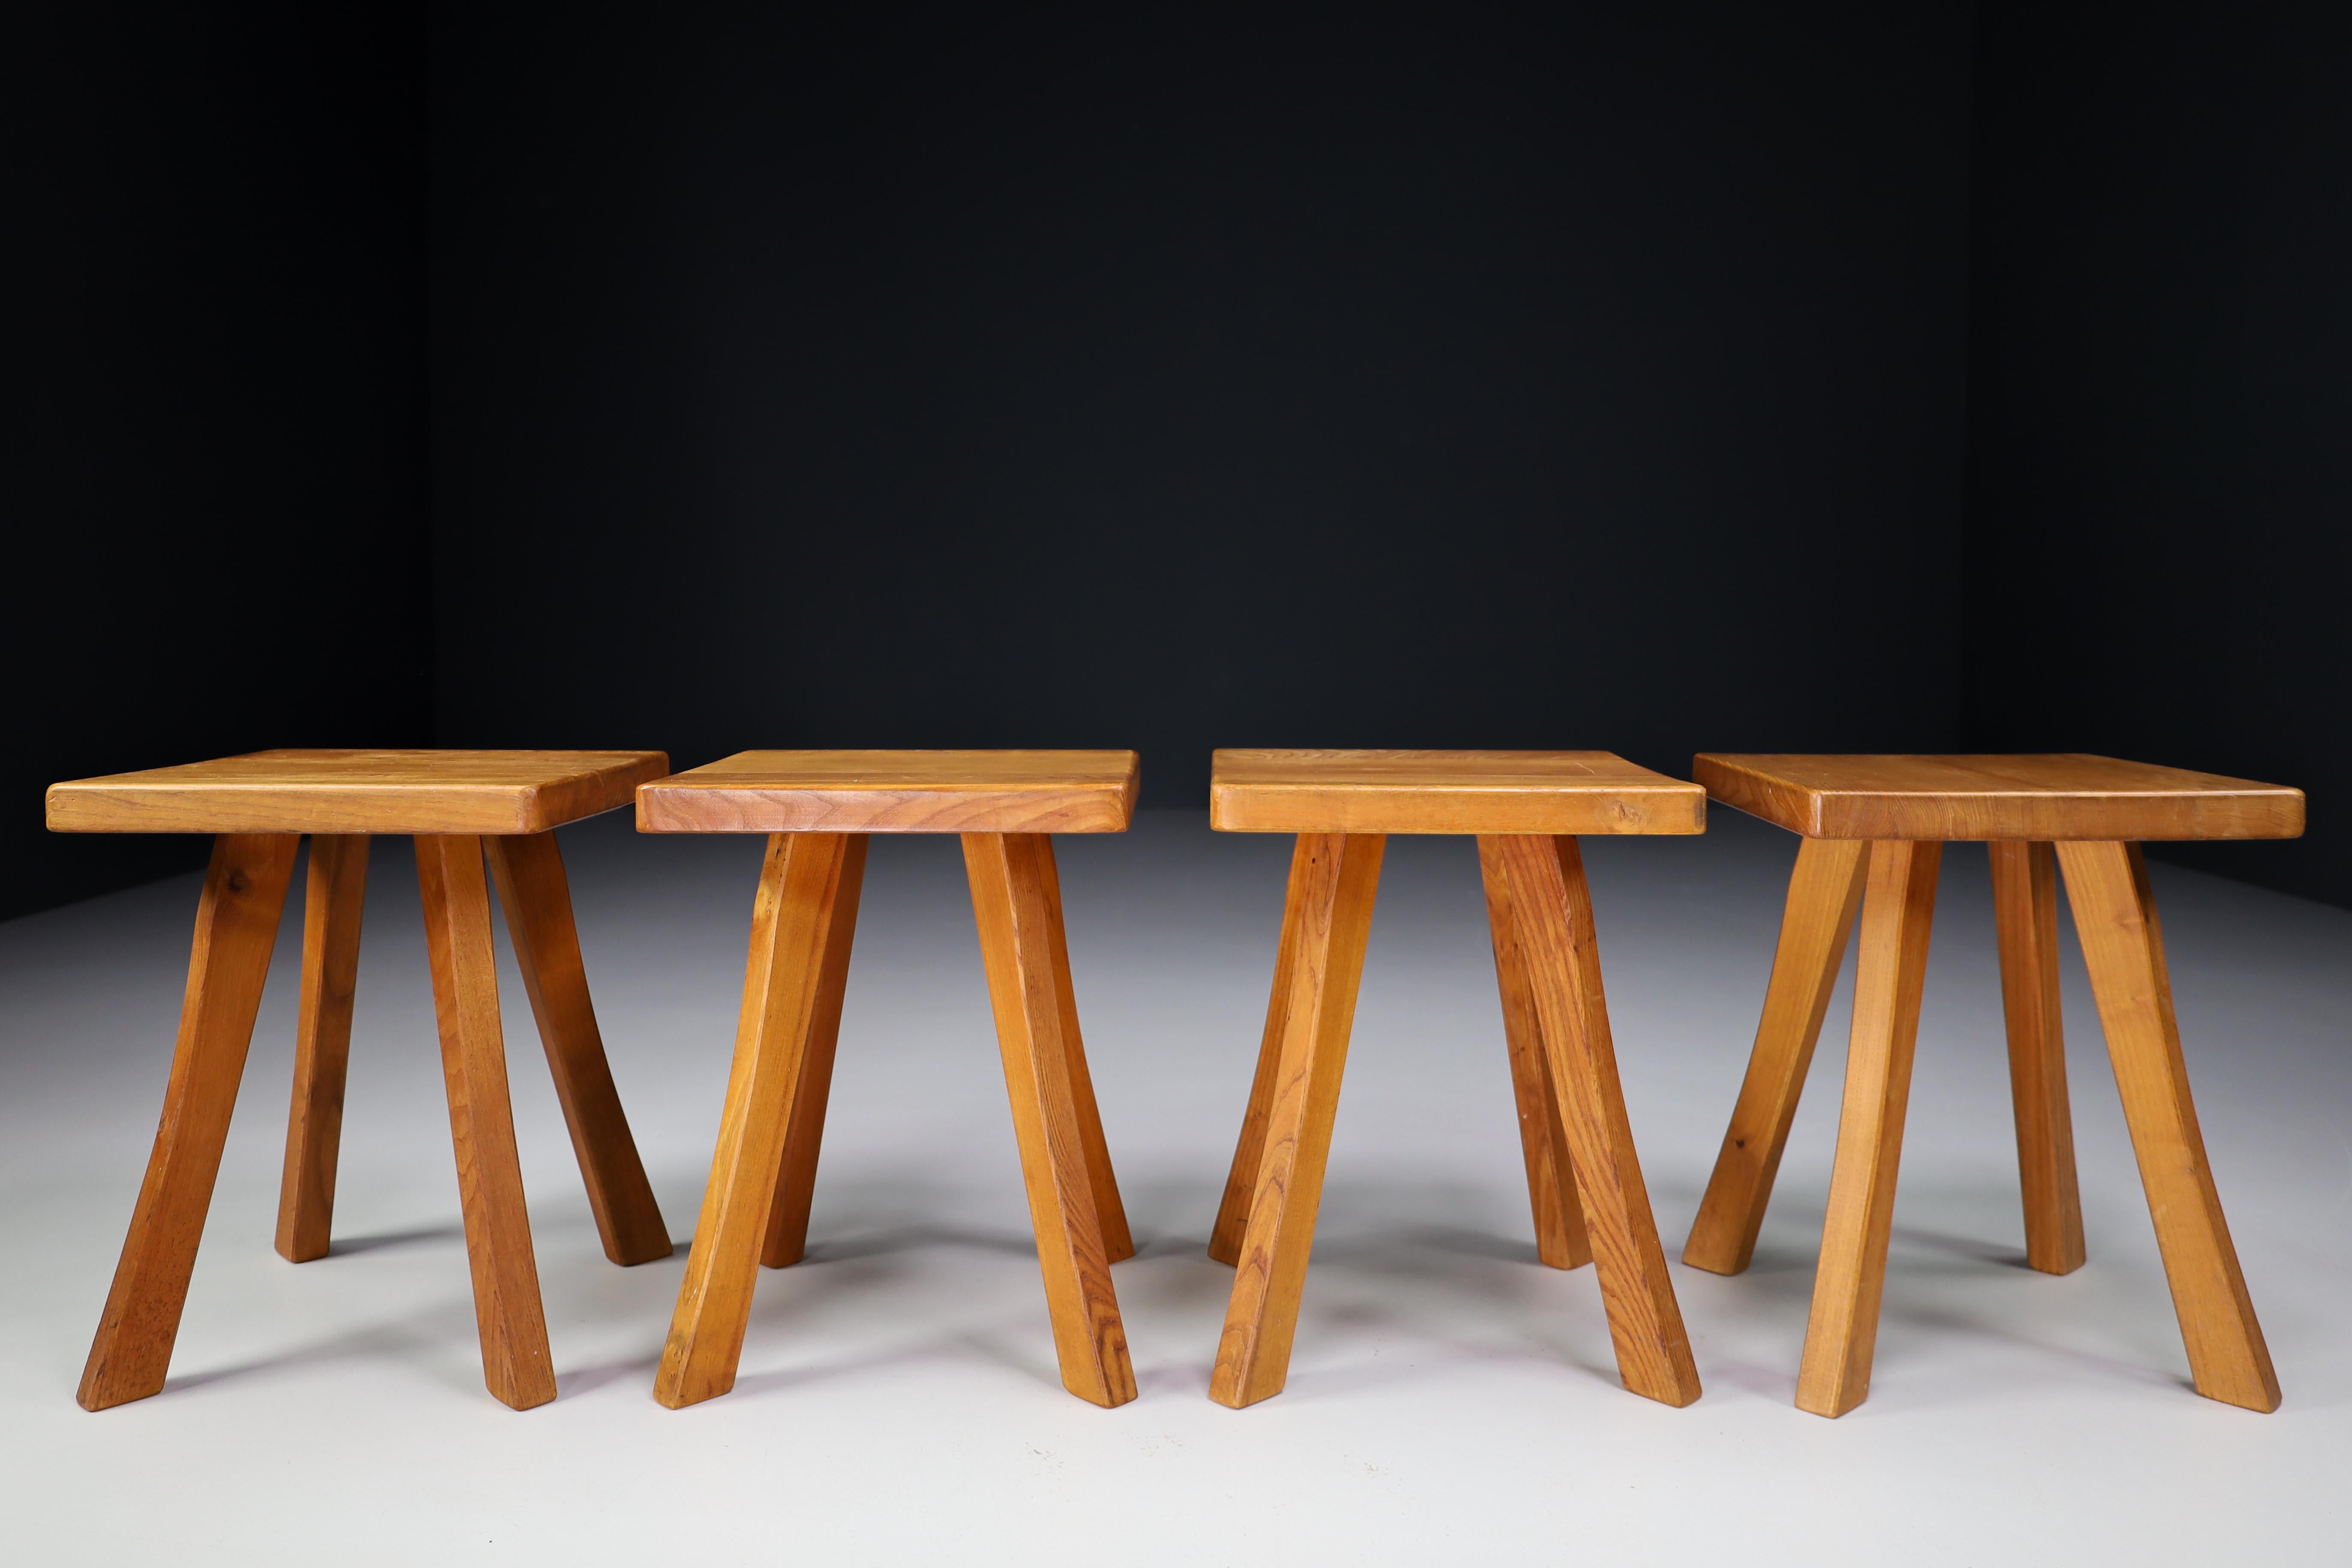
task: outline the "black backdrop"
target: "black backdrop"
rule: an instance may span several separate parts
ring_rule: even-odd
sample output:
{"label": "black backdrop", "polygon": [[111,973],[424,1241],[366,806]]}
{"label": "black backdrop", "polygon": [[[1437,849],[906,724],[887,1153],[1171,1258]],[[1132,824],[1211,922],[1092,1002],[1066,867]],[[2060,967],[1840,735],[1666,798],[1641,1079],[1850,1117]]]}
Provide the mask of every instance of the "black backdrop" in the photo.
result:
{"label": "black backdrop", "polygon": [[37,743],[11,765],[5,909],[25,910],[153,871],[186,848],[44,841],[31,803],[47,779],[286,742],[663,746],[683,765],[747,745],[1095,744],[1140,747],[1150,801],[1197,803],[1214,744],[1601,745],[1673,771],[1696,749],[2092,748],[2304,784],[2320,798],[2310,840],[2221,850],[2220,869],[2352,902],[2352,857],[2326,826],[2329,786],[2352,784],[2343,741],[2315,732],[2344,664],[2327,599],[2345,507],[2345,30],[2335,9],[1705,4],[1548,11],[903,10],[810,21],[777,8],[388,7],[193,24],[138,8],[59,7],[16,63],[37,220],[21,501],[61,560],[11,597]]}

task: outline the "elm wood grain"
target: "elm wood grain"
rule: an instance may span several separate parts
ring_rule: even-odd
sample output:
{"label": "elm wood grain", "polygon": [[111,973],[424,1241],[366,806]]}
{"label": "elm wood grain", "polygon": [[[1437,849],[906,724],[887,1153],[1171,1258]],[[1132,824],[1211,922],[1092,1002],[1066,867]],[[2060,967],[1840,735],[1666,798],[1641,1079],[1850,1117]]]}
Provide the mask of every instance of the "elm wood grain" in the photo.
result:
{"label": "elm wood grain", "polygon": [[1132,1257],[1136,1251],[1111,1163],[1080,1030],[1055,858],[1050,837],[1036,837],[1037,870],[1046,910],[1045,929],[1057,998],[1060,1037],[1064,1046],[1076,1121],[1106,1256],[1114,1264]]}
{"label": "elm wood grain", "polygon": [[911,750],[875,751],[748,751],[641,787],[637,794],[637,826],[642,832],[938,832],[1048,833],[1125,831],[1131,819],[1139,779],[1139,762],[1132,751]]}
{"label": "elm wood grain", "polygon": [[1135,1398],[1137,1391],[1110,1273],[1104,1222],[1095,1196],[1108,1172],[1089,1169],[1089,1141],[1083,1131],[1070,1062],[1080,1050],[1065,1002],[1070,989],[1055,900],[1049,895],[1051,843],[1043,834],[966,833],[962,843],[1063,1386],[1097,1406],[1115,1407]]}
{"label": "elm wood grain", "polygon": [[1577,842],[1571,836],[1510,835],[1481,839],[1482,858],[1491,854],[1508,889],[1512,937],[1519,948],[1599,1279],[1622,1383],[1629,1391],[1678,1407],[1694,1402],[1702,1392],[1636,1156],[1613,1055],[1591,902]]}
{"label": "elm wood grain", "polygon": [[366,835],[316,835],[310,838],[305,895],[301,986],[298,1014],[294,1075],[275,1247],[289,1261],[299,1263],[325,1257],[329,1250],[370,842]]}
{"label": "elm wood grain", "polygon": [[553,1400],[556,1394],[510,1111],[481,839],[470,835],[418,835],[415,845],[428,952],[486,1386],[500,1402],[522,1410]]}
{"label": "elm wood grain", "polygon": [[1320,834],[1695,834],[1704,831],[1705,792],[1696,785],[1656,773],[1602,752],[1549,752],[1226,749],[1213,757],[1212,826],[1217,830]]}
{"label": "elm wood grain", "polygon": [[1214,1261],[1237,1266],[1255,1196],[1268,1122],[1280,1070],[1294,968],[1302,936],[1305,900],[1316,881],[1311,869],[1316,855],[1328,849],[1320,836],[1302,835],[1297,837],[1286,886],[1272,985],[1261,1045],[1241,1130],[1207,1253]]}
{"label": "elm wood grain", "polygon": [[1493,840],[1481,839],[1479,856],[1525,1165],[1539,1259],[1551,1268],[1572,1270],[1592,1260],[1592,1253],[1573,1175],[1573,1164],[1559,1112],[1559,1098],[1550,1072],[1526,957],[1514,924],[1509,878]]}
{"label": "elm wood grain", "polygon": [[2088,754],[1862,755],[1701,754],[1694,760],[1694,776],[1714,798],[1809,837],[1871,840],[2126,840],[2293,837],[2304,831],[2303,792],[2281,786]]}
{"label": "elm wood grain", "polygon": [[299,842],[293,835],[239,835],[216,837],[200,900],[178,1034],[156,1139],[120,1261],[76,1397],[83,1408],[96,1411],[157,1394],[163,1385],[251,1036]]}
{"label": "elm wood grain", "polygon": [[2140,849],[2124,843],[2060,843],[2057,851],[2197,1390],[2209,1398],[2265,1413],[2278,1407],[2281,1392],[2226,1225],[2189,1093],[2157,913]]}
{"label": "elm wood grain", "polygon": [[184,765],[52,784],[47,794],[48,828],[71,832],[511,835],[535,833],[626,805],[637,785],[667,772],[667,757],[659,752],[576,752],[299,749],[269,751]]}
{"label": "elm wood grain", "polygon": [[847,835],[831,921],[820,962],[807,1037],[799,1063],[797,1083],[789,1090],[790,1116],[761,1255],[763,1267],[786,1268],[804,1258],[809,1219],[868,847],[867,837]]}
{"label": "elm wood grain", "polygon": [[680,1292],[656,1375],[654,1397],[674,1409],[725,1394],[734,1382],[788,1128],[793,1121],[793,1098],[805,1085],[802,1067],[821,1006],[824,956],[840,916],[851,839],[840,834],[776,834],[770,838],[755,902],[737,1041],[712,1167]]}
{"label": "elm wood grain", "polygon": [[613,1263],[628,1266],[669,1257],[674,1249],[640,1159],[611,1073],[590,998],[566,875],[555,835],[549,833],[490,837],[485,841],[489,867],[604,1251]]}
{"label": "elm wood grain", "polygon": [[1297,910],[1289,963],[1280,1055],[1265,1120],[1255,1190],[1212,1379],[1211,1398],[1232,1408],[1243,1407],[1278,1394],[1285,1385],[1385,841],[1380,835],[1303,835],[1293,864],[1291,901]]}
{"label": "elm wood grain", "polygon": [[1749,1064],[1723,1142],[1682,1257],[1686,1265],[1721,1274],[1738,1274],[1749,1264],[1864,890],[1869,847],[1854,841],[1807,839],[1801,843],[1762,1013]]}
{"label": "elm wood grain", "polygon": [[2053,845],[2001,841],[1989,845],[2028,1262],[2035,1269],[2063,1275],[2082,1266],[2085,1251],[2063,1051],[2056,923],[2057,869]]}
{"label": "elm wood grain", "polygon": [[1821,1255],[1796,1394],[1798,1407],[1823,1416],[1839,1416],[1864,1401],[1869,1388],[1905,1120],[1942,846],[1938,843],[1881,842],[1871,845],[1845,1087]]}

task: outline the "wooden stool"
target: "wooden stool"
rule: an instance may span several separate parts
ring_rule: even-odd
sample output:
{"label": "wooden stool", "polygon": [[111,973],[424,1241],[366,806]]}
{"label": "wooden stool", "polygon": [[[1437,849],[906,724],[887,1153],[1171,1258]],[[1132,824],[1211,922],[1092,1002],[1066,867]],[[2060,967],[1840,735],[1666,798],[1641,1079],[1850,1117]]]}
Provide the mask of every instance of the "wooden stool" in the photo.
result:
{"label": "wooden stool", "polygon": [[1618,1080],[1578,834],[1696,834],[1704,830],[1704,791],[1601,752],[1223,750],[1213,756],[1211,826],[1223,831],[1297,833],[1268,1016],[1247,1110],[1209,1252],[1238,1269],[1212,1382],[1211,1397],[1235,1409],[1279,1394],[1285,1384],[1386,834],[1476,834],[1540,1258],[1564,1269],[1594,1260],[1623,1385],[1676,1407],[1696,1400],[1701,1390],[1643,1183]]}
{"label": "wooden stool", "polygon": [[869,833],[961,834],[1062,1379],[1070,1393],[1107,1407],[1137,1394],[1108,1267],[1134,1251],[1107,1152],[1078,1026],[1051,833],[1124,832],[1131,818],[1139,773],[1135,752],[1110,751],[751,751],[641,787],[637,821],[640,832],[767,833],[770,837],[754,910],[736,1050],[709,1182],[654,1394],[673,1409],[719,1395],[733,1386],[759,1264],[782,1268],[802,1258]]}
{"label": "wooden stool", "polygon": [[1868,1390],[1942,841],[1989,841],[2030,1265],[2045,1272],[2068,1273],[2084,1258],[2063,1053],[2055,925],[2057,867],[2064,879],[2198,1392],[2218,1400],[2268,1413],[2281,1396],[2209,1171],[2180,1051],[2158,924],[2137,840],[2288,837],[2303,831],[2303,795],[2291,789],[2086,754],[1922,756],[1699,755],[1695,773],[1712,797],[1803,836],[1753,1055],[1683,1261],[1724,1275],[1747,1268],[1857,908],[1862,931],[1845,1087],[1822,1247],[1796,1399],[1801,1409],[1836,1417],[1864,1401]]}
{"label": "wooden stool", "polygon": [[667,771],[662,752],[291,750],[59,784],[47,793],[52,831],[215,834],[162,1121],[133,1219],[77,1397],[92,1412],[159,1393],[163,1385],[300,837],[310,835],[294,1089],[276,1246],[295,1263],[327,1253],[370,835],[414,834],[486,1384],[494,1396],[520,1410],[556,1397],[509,1108],[484,868],[486,851],[607,1256],[624,1266],[668,1256],[672,1249],[611,1079],[585,983],[562,863],[551,828],[626,804],[635,784]]}

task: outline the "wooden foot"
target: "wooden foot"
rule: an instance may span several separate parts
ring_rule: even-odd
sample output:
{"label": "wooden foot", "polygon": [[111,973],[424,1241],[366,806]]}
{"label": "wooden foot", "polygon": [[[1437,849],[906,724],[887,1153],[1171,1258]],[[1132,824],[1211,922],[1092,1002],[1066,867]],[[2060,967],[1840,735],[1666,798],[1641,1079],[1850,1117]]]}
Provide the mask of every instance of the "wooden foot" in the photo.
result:
{"label": "wooden foot", "polygon": [[2046,1273],[2064,1274],[2082,1266],[2085,1253],[2063,1051],[2056,931],[2056,864],[2052,844],[1998,840],[1989,844],[2029,1265]]}
{"label": "wooden foot", "polygon": [[605,1253],[613,1263],[627,1266],[668,1257],[674,1248],[644,1170],[611,1075],[588,991],[564,867],[552,831],[529,835],[492,837],[485,840],[490,869]]}
{"label": "wooden foot", "polygon": [[92,1412],[159,1393],[165,1378],[265,980],[299,837],[289,835],[222,835],[215,839],[195,923],[189,973],[161,1122],[121,1256],[78,1393],[78,1403]]}
{"label": "wooden foot", "polygon": [[1643,1180],[1620,1086],[1606,1007],[1590,895],[1574,837],[1482,836],[1481,854],[1495,858],[1507,885],[1512,935],[1521,955],[1585,1220],[1622,1383],[1632,1392],[1679,1407],[1696,1400],[1702,1392]]}
{"label": "wooden foot", "polygon": [[761,1255],[763,1266],[783,1268],[804,1257],[814,1179],[816,1175],[869,840],[865,835],[854,835],[845,841],[827,937],[820,958],[806,1039],[799,1058],[796,1081],[788,1090],[790,1114]]}
{"label": "wooden foot", "polygon": [[2061,843],[2057,850],[2197,1389],[2207,1397],[2262,1412],[2275,1410],[2282,1394],[2228,1230],[2201,1138],[2181,1053],[2158,917],[2139,847],[2108,842]]}
{"label": "wooden foot", "polygon": [[1868,1392],[1942,845],[1935,842],[1878,842],[1871,845],[1844,1094],[1822,1249],[1796,1396],[1798,1407],[1826,1417],[1841,1415],[1863,1402]]}
{"label": "wooden foot", "polygon": [[310,839],[305,896],[301,983],[293,1085],[275,1247],[279,1255],[297,1264],[325,1257],[329,1248],[370,839],[367,835],[313,835]]}
{"label": "wooden foot", "polygon": [[1383,835],[1300,835],[1292,868],[1285,916],[1286,986],[1277,998],[1282,1034],[1266,1105],[1248,1219],[1237,1257],[1236,1276],[1212,1379],[1211,1398],[1230,1407],[1240,1408],[1277,1394],[1285,1385],[1385,842]]}
{"label": "wooden foot", "polygon": [[1555,1268],[1572,1269],[1590,1262],[1592,1255],[1576,1188],[1570,1158],[1521,948],[1514,934],[1508,877],[1494,840],[1479,840],[1480,858],[1526,1172],[1540,1261]]}
{"label": "wooden foot", "polygon": [[[854,842],[862,850],[862,836],[794,832],[771,836],[755,903],[736,1046],[712,1170],[654,1390],[658,1402],[674,1409],[725,1394],[733,1384],[780,1171],[786,1130],[794,1120],[792,1100],[803,1082],[802,1063],[818,1016],[825,954],[844,910],[842,897]],[[849,910],[855,909],[856,886],[849,881]]]}
{"label": "wooden foot", "polygon": [[1051,1321],[1065,1388],[1092,1403],[1110,1408],[1135,1398],[1136,1386],[1108,1268],[1104,1226],[1094,1195],[1104,1179],[1090,1169],[1070,1064],[1082,1047],[1065,1028],[1066,955],[1057,939],[1057,902],[1049,896],[1051,840],[1037,834],[965,834],[962,842]]}
{"label": "wooden foot", "polygon": [[415,844],[486,1385],[495,1397],[519,1410],[548,1403],[556,1393],[512,1123],[498,997],[482,841],[478,837],[419,835]]}
{"label": "wooden foot", "polygon": [[1107,1259],[1113,1264],[1133,1257],[1135,1248],[1103,1132],[1098,1106],[1082,1042],[1052,837],[1037,835],[1041,881],[1048,912],[1048,932],[1060,1017],[1076,1113]]}
{"label": "wooden foot", "polygon": [[1759,1026],[1748,1067],[1727,1133],[1683,1255],[1685,1265],[1721,1274],[1738,1274],[1748,1266],[1862,895],[1868,846],[1861,842],[1801,839]]}
{"label": "wooden foot", "polygon": [[1211,1259],[1232,1266],[1237,1264],[1251,1214],[1281,1059],[1296,955],[1301,937],[1302,900],[1312,882],[1306,867],[1323,842],[1321,836],[1303,835],[1297,838],[1286,889],[1270,999],[1258,1057],[1242,1127],[1208,1249]]}

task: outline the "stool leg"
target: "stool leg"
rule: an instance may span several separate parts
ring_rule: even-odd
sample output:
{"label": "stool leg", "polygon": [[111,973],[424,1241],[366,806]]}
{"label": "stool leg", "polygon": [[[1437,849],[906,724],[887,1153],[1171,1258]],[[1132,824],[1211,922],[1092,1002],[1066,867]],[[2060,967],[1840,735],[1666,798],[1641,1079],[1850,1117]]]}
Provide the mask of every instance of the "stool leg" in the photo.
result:
{"label": "stool leg", "polygon": [[760,1260],[766,1268],[785,1268],[803,1259],[825,1116],[868,846],[866,835],[852,835],[845,845],[833,915],[822,954],[807,1035],[795,1084],[790,1091],[790,1115]]}
{"label": "stool leg", "polygon": [[2000,841],[1989,843],[2029,1265],[2046,1273],[2064,1274],[2083,1266],[2085,1254],[2063,1051],[2056,931],[2056,863],[2051,844]]}
{"label": "stool leg", "polygon": [[1290,954],[1278,1059],[1269,1095],[1254,1193],[1210,1390],[1213,1401],[1241,1408],[1279,1393],[1285,1385],[1385,842],[1384,835],[1301,835],[1293,864],[1285,922]]}
{"label": "stool leg", "polygon": [[1080,1034],[1055,860],[1051,836],[1038,835],[1037,843],[1040,879],[1047,910],[1047,929],[1064,1043],[1079,1131],[1107,1259],[1114,1264],[1132,1257],[1135,1249],[1102,1128],[1098,1107]]}
{"label": "stool leg", "polygon": [[564,867],[553,832],[486,838],[489,867],[604,1250],[614,1264],[634,1265],[670,1256],[674,1248],[643,1167],[613,1079],[590,998]]}
{"label": "stool leg", "polygon": [[2181,1052],[2158,918],[2141,852],[2136,844],[2062,843],[2057,849],[2198,1393],[2263,1413],[2277,1408],[2280,1390],[2226,1225],[2199,1128]]}
{"label": "stool leg", "polygon": [[1935,842],[1880,842],[1871,845],[1844,1094],[1821,1254],[1796,1396],[1798,1407],[1823,1416],[1842,1415],[1867,1397],[1877,1327],[1896,1179],[1942,845]]}
{"label": "stool leg", "polygon": [[1321,836],[1302,835],[1297,838],[1286,889],[1270,998],[1259,1053],[1243,1124],[1207,1252],[1213,1261],[1237,1265],[1251,1215],[1280,1064],[1295,963],[1301,938],[1302,902],[1311,880],[1307,867],[1323,840]]}
{"label": "stool leg", "polygon": [[1046,894],[1048,839],[1044,834],[964,834],[961,837],[1052,1326],[1065,1388],[1091,1403],[1111,1408],[1135,1398],[1136,1390],[1095,1199],[1100,1179],[1090,1168],[1069,1063],[1080,1045],[1064,1031],[1063,988],[1056,976],[1054,905]]}
{"label": "stool leg", "polygon": [[1514,934],[1508,878],[1495,841],[1481,837],[1479,851],[1524,1159],[1540,1261],[1555,1268],[1574,1269],[1591,1261],[1592,1256],[1572,1172],[1572,1163],[1544,1048],[1523,952]]}
{"label": "stool leg", "polygon": [[1622,1099],[1607,1015],[1593,917],[1577,840],[1573,837],[1496,836],[1480,844],[1499,863],[1508,885],[1513,939],[1521,952],[1589,1235],[1622,1383],[1628,1390],[1677,1407],[1698,1398],[1700,1384],[1649,1204]]}
{"label": "stool leg", "polygon": [[275,1247],[281,1256],[297,1264],[324,1257],[329,1249],[370,839],[367,835],[312,835],[306,877],[302,970],[293,1084]]}
{"label": "stool leg", "polygon": [[83,1408],[96,1411],[157,1394],[163,1384],[253,1027],[299,840],[295,835],[224,835],[216,837],[196,919],[189,972],[161,1121],[126,1241],[77,1394]]}
{"label": "stool leg", "polygon": [[1682,1257],[1685,1265],[1722,1274],[1737,1274],[1748,1268],[1863,893],[1867,846],[1861,841],[1801,839],[1755,1045],[1730,1123]]}
{"label": "stool leg", "polygon": [[512,1123],[499,1012],[482,840],[475,836],[419,835],[415,838],[425,931],[486,1385],[494,1396],[517,1410],[553,1400],[556,1392]]}
{"label": "stool leg", "polygon": [[863,836],[794,832],[771,835],[755,903],[736,1046],[710,1176],[654,1390],[656,1401],[673,1409],[723,1394],[733,1385],[795,1097],[819,1008],[825,955],[844,910],[842,896],[853,844],[863,849]]}

